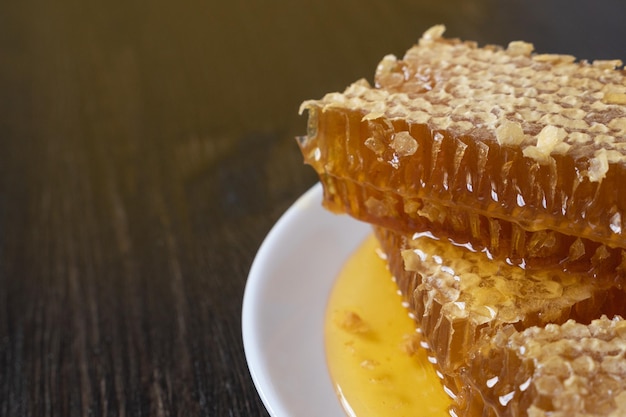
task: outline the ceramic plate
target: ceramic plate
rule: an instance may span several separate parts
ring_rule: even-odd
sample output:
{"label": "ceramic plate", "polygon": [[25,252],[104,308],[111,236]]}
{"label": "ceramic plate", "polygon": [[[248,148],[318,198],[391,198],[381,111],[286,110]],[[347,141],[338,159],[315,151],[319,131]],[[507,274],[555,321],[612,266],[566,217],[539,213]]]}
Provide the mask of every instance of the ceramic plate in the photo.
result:
{"label": "ceramic plate", "polygon": [[272,229],[261,246],[252,265],[246,286],[243,303],[242,326],[245,353],[254,383],[270,415],[274,417],[345,417],[336,395],[326,367],[323,330],[326,305],[333,283],[345,261],[372,230],[369,226],[347,217],[331,214],[321,207],[322,195],[321,185],[317,184],[293,204]]}

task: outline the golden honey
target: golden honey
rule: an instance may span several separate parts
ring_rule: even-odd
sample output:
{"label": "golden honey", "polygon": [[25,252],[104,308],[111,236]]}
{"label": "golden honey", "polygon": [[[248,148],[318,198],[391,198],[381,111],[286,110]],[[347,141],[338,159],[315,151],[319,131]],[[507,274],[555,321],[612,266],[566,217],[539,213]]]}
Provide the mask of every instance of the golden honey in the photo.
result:
{"label": "golden honey", "polygon": [[358,249],[345,265],[336,282],[328,303],[325,332],[328,367],[341,403],[349,416],[364,417],[394,416],[421,417],[445,417],[451,400],[445,393],[425,350],[419,347],[420,336],[416,331],[415,322],[410,318],[383,259],[377,256],[378,243],[372,235]]}

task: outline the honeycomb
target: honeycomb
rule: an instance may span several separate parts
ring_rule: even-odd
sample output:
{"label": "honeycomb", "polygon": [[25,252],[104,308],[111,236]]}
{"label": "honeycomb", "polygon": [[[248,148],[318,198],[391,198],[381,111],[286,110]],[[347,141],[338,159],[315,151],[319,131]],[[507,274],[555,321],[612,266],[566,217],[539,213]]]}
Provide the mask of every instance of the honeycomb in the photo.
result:
{"label": "honeycomb", "polygon": [[376,69],[374,86],[361,79],[340,92],[302,103],[301,112],[309,111],[307,135],[297,139],[305,161],[316,170],[324,187],[324,205],[332,211],[347,214],[372,224],[396,281],[423,336],[423,342],[448,394],[454,399],[452,416],[626,416],[626,325],[621,317],[626,317],[626,218],[626,193],[620,191],[626,181],[626,75],[621,61],[579,61],[568,55],[535,54],[531,44],[517,41],[505,48],[443,38],[444,27],[435,25],[400,59],[386,55]]}
{"label": "honeycomb", "polygon": [[[626,177],[626,79],[618,61],[577,62],[571,56],[534,54],[532,45],[513,41],[507,49],[442,38],[442,27],[434,27],[400,60],[388,55],[377,67],[374,87],[360,79],[342,93],[329,93],[321,99],[304,102],[300,111],[309,110],[308,134],[298,140],[306,162],[317,171],[325,188],[325,205],[335,212],[345,212],[370,223],[408,233],[429,231],[459,244],[471,243],[475,247],[520,264],[561,264],[565,270],[586,271],[604,275],[610,270],[615,280],[623,279],[626,238],[622,217],[626,214],[626,193],[617,193]],[[606,271],[597,271],[599,263]]]}
{"label": "honeycomb", "polygon": [[[488,344],[484,341],[478,346],[463,380],[468,384],[465,397],[456,414],[468,415],[479,410],[479,415],[506,417],[528,416],[532,417],[621,416],[626,415],[626,320],[603,317],[585,325],[570,320],[561,325],[549,325],[544,328],[533,327],[520,332],[510,327],[504,327]],[[510,375],[509,369],[516,369],[517,373]]]}
{"label": "honeycomb", "polygon": [[[469,394],[463,390],[481,367],[469,368],[469,361],[477,345],[490,343],[504,328],[521,331],[574,320],[583,326],[604,315],[613,316],[626,315],[623,290],[608,281],[600,281],[586,273],[564,273],[559,267],[532,269],[495,261],[485,253],[437,239],[428,233],[406,236],[388,229],[376,227],[375,233],[387,257],[390,269],[419,327],[432,357],[431,361],[439,370],[446,390],[460,401]],[[504,382],[505,378],[501,373],[500,377]],[[506,367],[507,372],[514,368]]]}

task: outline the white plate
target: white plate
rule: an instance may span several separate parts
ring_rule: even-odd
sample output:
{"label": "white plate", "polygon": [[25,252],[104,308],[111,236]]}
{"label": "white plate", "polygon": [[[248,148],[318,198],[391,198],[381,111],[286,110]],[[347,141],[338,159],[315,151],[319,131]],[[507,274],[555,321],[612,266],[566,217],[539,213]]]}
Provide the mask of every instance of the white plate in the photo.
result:
{"label": "white plate", "polygon": [[244,349],[253,381],[270,415],[274,417],[345,417],[334,390],[326,366],[323,329],[326,303],[334,281],[345,261],[372,230],[369,226],[347,217],[331,214],[321,207],[322,195],[321,185],[317,184],[293,204],[272,229],[261,246],[252,265],[246,286],[243,303],[242,322]]}

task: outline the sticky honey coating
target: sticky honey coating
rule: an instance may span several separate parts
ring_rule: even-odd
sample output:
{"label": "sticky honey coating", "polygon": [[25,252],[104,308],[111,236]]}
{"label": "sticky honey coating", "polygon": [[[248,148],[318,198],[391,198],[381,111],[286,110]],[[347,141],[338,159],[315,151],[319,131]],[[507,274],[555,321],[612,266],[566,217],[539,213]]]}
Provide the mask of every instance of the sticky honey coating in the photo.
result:
{"label": "sticky honey coating", "polygon": [[567,269],[592,271],[601,257],[603,267],[622,279],[626,231],[622,228],[626,207],[626,193],[619,193],[626,179],[626,81],[619,61],[576,62],[569,56],[532,54],[532,45],[514,41],[508,48],[478,47],[474,43],[441,38],[441,28],[432,28],[401,60],[386,56],[377,68],[375,87],[362,80],[348,87],[343,93],[332,93],[319,100],[305,102],[302,108],[309,111],[309,133],[299,141],[306,162],[315,168],[326,188],[325,199],[327,207],[372,223],[408,233],[430,231],[459,243],[469,243],[518,262],[561,263]]}
{"label": "sticky honey coating", "polygon": [[[417,322],[447,391],[454,400],[454,415],[523,416],[529,415],[540,416],[529,411],[532,404],[535,413],[541,405],[548,411],[577,411],[573,415],[585,415],[583,405],[567,403],[577,388],[571,387],[571,396],[558,399],[551,405],[543,405],[543,400],[536,396],[535,386],[543,387],[552,379],[540,371],[558,362],[563,369],[574,366],[584,359],[572,364],[576,357],[561,357],[561,351],[555,351],[552,358],[550,347],[541,348],[545,334],[557,341],[559,332],[569,336],[573,325],[582,332],[595,332],[593,337],[599,337],[598,317],[619,317],[626,313],[623,290],[605,281],[601,286],[589,273],[565,273],[558,268],[534,270],[493,260],[486,251],[477,251],[468,246],[457,246],[427,234],[408,236],[382,228],[375,228],[376,235],[388,258],[389,267]],[[595,355],[593,360],[599,360],[608,350],[597,343],[586,342],[584,355]],[[618,318],[609,325],[620,329],[617,333],[626,338],[626,325]],[[590,380],[601,390],[612,386],[610,380],[604,388],[599,388],[599,379]],[[617,358],[624,360],[625,340]],[[586,399],[586,388],[575,394]],[[604,401],[596,394],[587,401]],[[563,378],[559,384],[566,386],[572,382]],[[514,334],[519,334],[517,345],[512,344]],[[514,355],[528,352],[523,360]],[[527,393],[524,385],[533,385]],[[611,415],[602,411],[595,415]],[[572,341],[559,343],[576,344]],[[562,390],[553,393],[558,396]]]}
{"label": "sticky honey coating", "polygon": [[431,417],[448,417],[447,411],[451,402],[442,390],[438,377],[428,360],[427,353],[419,347],[421,338],[409,316],[389,272],[385,261],[378,256],[378,244],[374,236],[369,236],[347,260],[336,280],[328,299],[324,333],[328,369],[340,401],[347,415],[362,417],[396,416]]}

